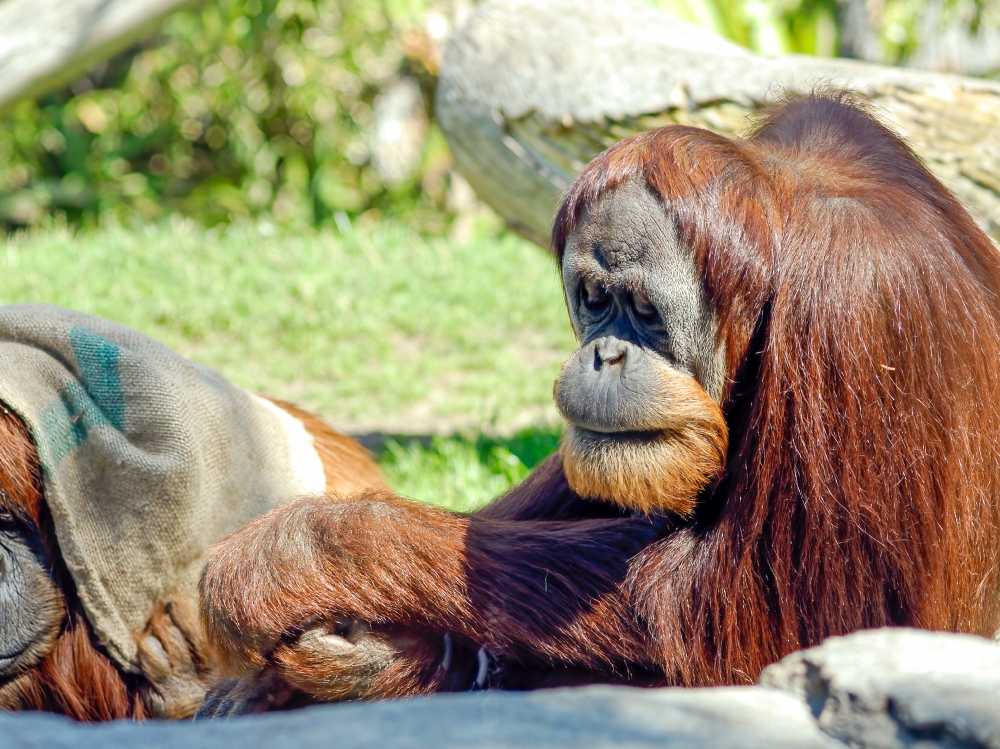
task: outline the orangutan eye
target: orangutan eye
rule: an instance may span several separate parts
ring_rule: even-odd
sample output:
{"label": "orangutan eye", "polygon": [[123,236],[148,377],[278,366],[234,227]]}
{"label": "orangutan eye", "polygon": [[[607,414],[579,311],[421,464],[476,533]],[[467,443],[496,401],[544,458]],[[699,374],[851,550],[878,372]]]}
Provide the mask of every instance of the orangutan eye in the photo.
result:
{"label": "orangutan eye", "polygon": [[580,291],[580,298],[583,305],[588,311],[595,312],[599,312],[605,309],[610,302],[611,298],[606,289],[600,284],[588,279],[581,284]]}
{"label": "orangutan eye", "polygon": [[636,292],[632,294],[632,305],[636,316],[645,322],[651,322],[658,318],[658,312],[656,308],[645,295],[640,292]]}

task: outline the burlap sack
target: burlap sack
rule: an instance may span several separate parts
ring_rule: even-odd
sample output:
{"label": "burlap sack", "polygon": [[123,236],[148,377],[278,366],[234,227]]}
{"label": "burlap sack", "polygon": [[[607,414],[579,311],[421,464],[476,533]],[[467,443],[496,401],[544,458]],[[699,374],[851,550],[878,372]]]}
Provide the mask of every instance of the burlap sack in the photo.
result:
{"label": "burlap sack", "polygon": [[27,422],[41,458],[45,495],[61,550],[92,626],[115,661],[126,670],[137,670],[134,634],[145,626],[155,601],[179,588],[194,590],[205,549],[244,523],[293,495],[324,491],[323,467],[302,424],[273,405],[232,385],[214,370],[186,360],[138,332],[105,320],[48,305],[0,306],[0,401]]}

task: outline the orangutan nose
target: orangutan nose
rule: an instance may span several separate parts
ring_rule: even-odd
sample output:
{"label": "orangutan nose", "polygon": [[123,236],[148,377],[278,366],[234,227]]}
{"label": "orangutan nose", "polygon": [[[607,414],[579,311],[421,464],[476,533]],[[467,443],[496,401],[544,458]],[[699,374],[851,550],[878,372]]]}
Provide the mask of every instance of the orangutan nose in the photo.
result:
{"label": "orangutan nose", "polygon": [[627,344],[614,336],[607,336],[596,341],[594,345],[595,355],[595,359],[594,364],[595,370],[599,370],[605,365],[624,365],[627,353]]}

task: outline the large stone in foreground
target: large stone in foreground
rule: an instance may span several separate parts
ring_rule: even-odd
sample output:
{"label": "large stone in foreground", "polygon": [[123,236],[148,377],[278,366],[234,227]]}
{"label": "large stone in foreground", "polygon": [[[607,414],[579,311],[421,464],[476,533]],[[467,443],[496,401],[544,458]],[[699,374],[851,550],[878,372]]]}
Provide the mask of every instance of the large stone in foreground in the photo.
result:
{"label": "large stone in foreground", "polygon": [[118,747],[252,748],[406,749],[446,747],[587,749],[610,748],[628,749],[697,747],[707,749],[823,749],[843,746],[821,733],[803,702],[775,690],[756,688],[643,690],[623,687],[591,687],[528,693],[477,693],[379,703],[318,706],[301,711],[207,723],[77,725],[53,716],[32,715],[0,716],[0,745],[52,749],[92,749]]}
{"label": "large stone in foreground", "polygon": [[882,629],[829,639],[820,646],[794,654],[763,671],[761,683],[789,691],[810,706],[822,730],[854,746],[887,748],[922,746],[1000,747],[1000,646],[978,637],[900,629]]}
{"label": "large stone in foreground", "polygon": [[335,749],[413,749],[425,747],[579,749],[623,748],[696,749],[843,749],[847,746],[871,749],[981,747],[1000,748],[1000,646],[982,638],[899,629],[855,633],[793,655],[765,670],[760,687],[683,690],[675,689],[646,690],[623,687],[594,687],[521,693],[488,692],[376,703],[317,706],[304,710],[216,722],[82,725],[54,716],[36,714],[0,715],[0,747],[75,749],[118,749],[122,747],[276,749],[287,747]]}

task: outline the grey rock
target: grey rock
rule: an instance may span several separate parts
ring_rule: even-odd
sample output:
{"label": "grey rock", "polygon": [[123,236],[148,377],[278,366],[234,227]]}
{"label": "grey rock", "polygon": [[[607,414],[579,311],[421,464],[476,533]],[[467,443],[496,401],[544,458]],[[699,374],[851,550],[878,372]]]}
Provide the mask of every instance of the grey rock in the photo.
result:
{"label": "grey rock", "polygon": [[200,723],[119,723],[83,726],[55,716],[34,714],[0,715],[0,746],[55,749],[118,749],[122,747],[183,747],[192,749],[314,747],[345,749],[408,749],[420,747],[475,747],[485,749],[515,747],[557,749],[639,748],[760,749],[832,749],[843,746],[820,731],[805,705],[794,696],[766,688],[680,689],[644,690],[625,687],[592,687],[521,693],[488,692],[376,703],[316,706],[299,711]]}
{"label": "grey rock", "polygon": [[681,21],[638,0],[489,0],[483,3],[449,42],[441,75],[441,99],[462,98],[496,108],[506,118],[517,118],[536,111],[546,118],[596,122],[610,114],[633,115],[666,110],[673,106],[728,101],[754,105],[782,90],[808,92],[820,83],[868,93],[888,84],[916,92],[935,84],[994,91],[1000,90],[995,82],[869,64],[845,59],[834,60],[804,55],[767,56],[755,54],[700,27]]}
{"label": "grey rock", "polygon": [[412,749],[430,747],[581,749],[624,748],[697,749],[842,749],[846,746],[868,749],[980,747],[1000,748],[1000,645],[972,636],[889,628],[833,638],[818,647],[794,654],[765,670],[758,687],[703,689],[643,689],[603,686],[522,693],[493,692],[445,695],[407,700],[316,706],[298,711],[196,723],[164,722],[81,725],[53,715],[0,713],[0,747],[97,749],[126,747],[263,748]]}
{"label": "grey rock", "polygon": [[17,101],[32,96],[39,96],[75,79],[96,63],[109,57],[154,31],[168,14],[190,4],[190,0],[4,0],[0,4],[0,111],[4,111]]}
{"label": "grey rock", "polygon": [[827,640],[821,646],[794,654],[764,670],[760,684],[788,691],[807,703],[823,731],[850,745],[881,749],[904,747],[1000,747],[1000,647],[992,641],[973,636],[929,632],[899,628],[867,631]]}
{"label": "grey rock", "polygon": [[785,92],[802,94],[816,89],[845,88],[879,105],[895,128],[907,136],[934,173],[967,204],[984,227],[1000,240],[1000,187],[994,184],[997,158],[993,148],[1000,125],[1000,84],[993,81],[881,66],[852,60],[790,55],[777,57],[755,54],[639,0],[484,0],[449,40],[436,93],[436,117],[449,143],[458,168],[480,198],[493,207],[516,230],[546,247],[559,197],[589,159],[630,132],[628,118],[655,114],[679,121],[733,134],[745,130],[746,117]]}

